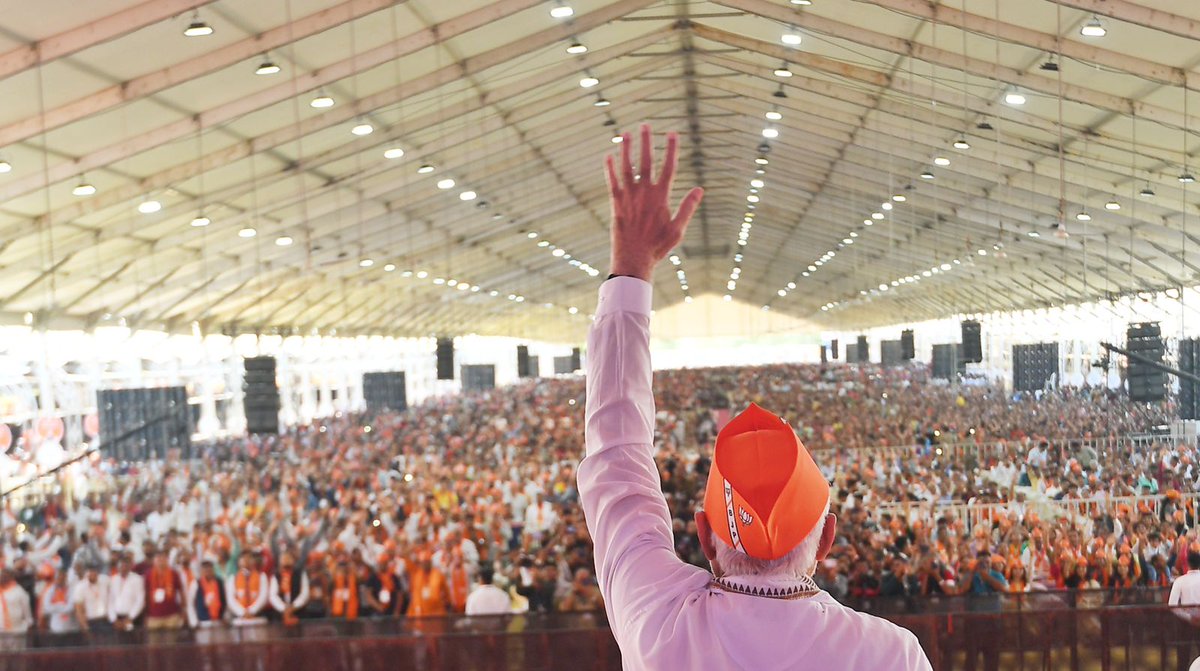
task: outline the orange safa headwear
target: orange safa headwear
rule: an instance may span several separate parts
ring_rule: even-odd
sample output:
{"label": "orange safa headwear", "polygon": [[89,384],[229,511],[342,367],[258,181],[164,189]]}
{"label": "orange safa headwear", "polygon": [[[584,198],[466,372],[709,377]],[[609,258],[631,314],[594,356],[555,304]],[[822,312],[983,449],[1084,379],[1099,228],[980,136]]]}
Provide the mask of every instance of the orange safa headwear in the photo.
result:
{"label": "orange safa headwear", "polygon": [[790,426],[779,417],[752,403],[747,409],[732,420],[721,430],[717,438],[704,501],[704,506],[715,534],[726,544],[752,557],[764,560],[778,559],[794,549],[817,525],[829,500],[829,485],[811,457]]}

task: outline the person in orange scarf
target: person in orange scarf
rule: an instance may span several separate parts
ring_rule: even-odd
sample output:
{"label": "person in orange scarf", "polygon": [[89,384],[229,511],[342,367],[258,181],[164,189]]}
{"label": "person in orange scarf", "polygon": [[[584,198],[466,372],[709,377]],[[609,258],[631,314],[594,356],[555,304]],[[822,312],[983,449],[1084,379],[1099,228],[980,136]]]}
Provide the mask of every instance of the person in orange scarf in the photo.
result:
{"label": "person in orange scarf", "polygon": [[449,582],[450,592],[450,605],[453,613],[464,613],[471,582],[466,569],[461,552],[456,547],[452,554],[449,568],[450,578]]}
{"label": "person in orange scarf", "polygon": [[355,571],[351,567],[348,560],[343,556],[338,562],[333,572],[328,596],[329,602],[328,614],[330,618],[352,620],[357,619],[360,607],[359,581]]}
{"label": "person in orange scarf", "polygon": [[70,591],[67,584],[68,572],[59,570],[54,576],[52,584],[46,588],[41,597],[39,613],[44,627],[53,633],[65,633],[79,630],[79,625],[75,618],[74,606],[70,597]]}
{"label": "person in orange scarf", "polygon": [[220,578],[216,577],[214,563],[210,560],[205,559],[201,564],[200,575],[188,586],[188,616],[189,624],[192,628],[213,627],[222,623],[227,610],[227,597]]}
{"label": "person in orange scarf", "polygon": [[302,569],[296,570],[295,556],[290,552],[284,552],[280,560],[279,571],[270,578],[270,602],[275,611],[280,615],[284,624],[288,626],[293,626],[299,623],[298,612],[304,608],[309,599],[309,583],[307,573]]}
{"label": "person in orange scarf", "polygon": [[379,557],[378,570],[373,571],[365,562],[361,562],[359,568],[361,591],[364,602],[368,604],[372,615],[382,617],[400,614],[400,605],[403,601],[399,584],[390,552],[386,551]]}
{"label": "person in orange scarf", "polygon": [[146,626],[148,630],[163,629],[181,629],[184,624],[184,609],[186,602],[185,590],[179,575],[168,563],[167,554],[161,551],[154,554],[144,578],[146,601]]}
{"label": "person in orange scarf", "polygon": [[414,568],[410,577],[411,589],[411,600],[407,615],[411,617],[441,616],[446,614],[450,595],[446,579],[443,573],[433,566],[429,552],[420,552],[417,557]]}
{"label": "person in orange scarf", "polygon": [[228,607],[234,618],[233,623],[237,625],[245,625],[264,624],[266,620],[262,613],[268,601],[269,588],[267,576],[258,570],[254,555],[244,553],[239,559],[239,570],[226,579],[226,595]]}

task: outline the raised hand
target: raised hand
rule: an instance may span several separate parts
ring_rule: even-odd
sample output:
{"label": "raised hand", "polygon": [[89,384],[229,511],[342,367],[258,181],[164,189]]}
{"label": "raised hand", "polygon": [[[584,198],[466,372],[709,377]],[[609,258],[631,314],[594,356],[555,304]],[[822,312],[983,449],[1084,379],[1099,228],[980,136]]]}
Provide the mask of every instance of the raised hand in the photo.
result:
{"label": "raised hand", "polygon": [[612,233],[611,272],[616,275],[627,275],[649,281],[654,268],[681,240],[691,219],[703,196],[703,189],[697,187],[689,191],[673,215],[670,208],[670,194],[677,164],[678,134],[668,133],[666,151],[658,180],[653,179],[654,158],[650,125],[644,124],[640,128],[641,156],[639,169],[636,173],[631,156],[633,142],[630,134],[624,134],[620,152],[620,174],[613,155],[607,156],[605,162],[611,196],[612,214]]}

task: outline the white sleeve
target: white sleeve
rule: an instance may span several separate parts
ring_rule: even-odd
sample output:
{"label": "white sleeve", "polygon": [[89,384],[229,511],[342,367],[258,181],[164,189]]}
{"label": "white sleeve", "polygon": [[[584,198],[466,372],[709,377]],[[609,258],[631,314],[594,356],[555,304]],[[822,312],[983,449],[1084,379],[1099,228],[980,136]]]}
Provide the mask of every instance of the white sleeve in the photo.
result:
{"label": "white sleeve", "polygon": [[189,627],[194,628],[198,627],[198,617],[195,611],[195,597],[198,581],[194,581],[185,588],[185,606],[186,616]]}
{"label": "white sleeve", "polygon": [[1172,585],[1168,601],[1168,605],[1171,606],[1181,605],[1181,587],[1179,579],[1176,579],[1172,584]]}
{"label": "white sleeve", "polygon": [[236,590],[235,586],[237,573],[227,577],[225,586],[227,599],[227,607],[230,613],[235,617],[241,617],[245,614],[245,610],[241,606],[236,597]]}
{"label": "white sleeve", "polygon": [[297,610],[301,609],[308,603],[309,597],[309,584],[306,572],[300,572],[301,586],[299,594],[293,603],[293,608]]}
{"label": "white sleeve", "polygon": [[278,580],[276,576],[271,576],[269,582],[269,601],[273,609],[282,614],[286,609],[286,605],[279,591],[280,587]]}
{"label": "white sleeve", "polygon": [[141,613],[145,605],[145,591],[144,580],[139,578],[133,581],[135,595],[130,617],[131,620],[136,619]]}
{"label": "white sleeve", "polygon": [[258,616],[267,604],[269,591],[268,587],[266,574],[259,573],[259,582],[260,586],[257,600],[252,605],[248,611],[249,616]]}

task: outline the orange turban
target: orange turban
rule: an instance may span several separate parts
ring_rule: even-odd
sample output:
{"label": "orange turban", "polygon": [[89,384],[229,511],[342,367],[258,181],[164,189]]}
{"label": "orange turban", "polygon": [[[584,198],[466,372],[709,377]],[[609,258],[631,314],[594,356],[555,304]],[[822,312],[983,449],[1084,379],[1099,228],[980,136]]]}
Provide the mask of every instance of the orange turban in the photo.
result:
{"label": "orange turban", "polygon": [[780,418],[756,405],[752,404],[721,430],[717,438],[704,503],[714,532],[724,543],[752,557],[764,560],[778,559],[794,549],[818,524],[829,500],[829,485],[811,457],[790,426]]}

